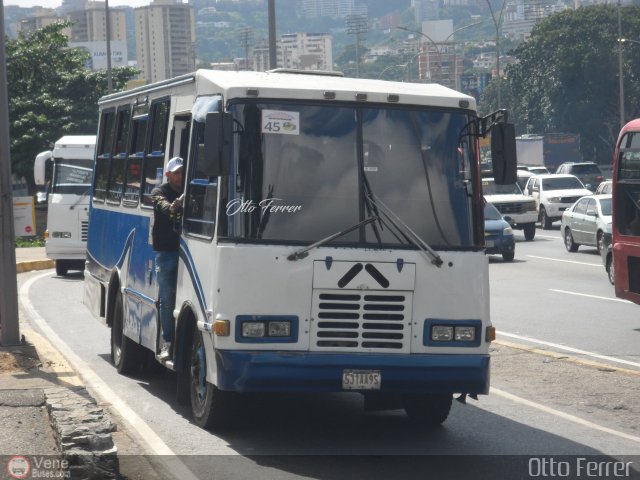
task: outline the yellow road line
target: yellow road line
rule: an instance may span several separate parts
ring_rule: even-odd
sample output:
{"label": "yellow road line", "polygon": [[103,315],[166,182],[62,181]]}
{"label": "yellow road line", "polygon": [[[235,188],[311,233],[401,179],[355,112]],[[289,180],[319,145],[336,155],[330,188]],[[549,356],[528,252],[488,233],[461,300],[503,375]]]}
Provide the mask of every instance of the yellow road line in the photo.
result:
{"label": "yellow road line", "polygon": [[532,353],[554,358],[558,360],[564,360],[570,362],[601,369],[613,370],[619,372],[640,376],[640,370],[634,370],[603,363],[592,361],[558,352],[538,348],[523,344],[502,340],[495,340],[493,343],[507,347],[525,351]]}

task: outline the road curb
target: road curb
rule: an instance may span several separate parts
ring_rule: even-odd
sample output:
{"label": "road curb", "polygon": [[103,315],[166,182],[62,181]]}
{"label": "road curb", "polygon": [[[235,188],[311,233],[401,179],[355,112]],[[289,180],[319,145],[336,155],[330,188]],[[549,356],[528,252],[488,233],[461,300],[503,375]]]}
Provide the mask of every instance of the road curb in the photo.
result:
{"label": "road curb", "polygon": [[25,261],[16,263],[16,273],[24,273],[30,271],[50,269],[55,268],[55,260],[36,260],[34,261]]}
{"label": "road curb", "polygon": [[640,371],[586,359],[564,353],[547,350],[524,344],[498,339],[492,343],[506,347],[544,356],[593,368],[603,371],[614,371],[632,375],[640,375]]}
{"label": "road curb", "polygon": [[[99,406],[96,400],[85,387],[81,378],[62,354],[48,339],[30,327],[25,326],[23,336],[34,348],[42,364],[48,366],[47,373],[51,374],[53,385],[43,388],[44,398],[54,439],[68,465],[71,478],[99,478],[114,479],[120,476],[118,452],[112,437],[112,432],[116,431],[116,426],[112,421],[109,412]],[[20,263],[34,264],[46,267],[48,261],[22,262]]]}

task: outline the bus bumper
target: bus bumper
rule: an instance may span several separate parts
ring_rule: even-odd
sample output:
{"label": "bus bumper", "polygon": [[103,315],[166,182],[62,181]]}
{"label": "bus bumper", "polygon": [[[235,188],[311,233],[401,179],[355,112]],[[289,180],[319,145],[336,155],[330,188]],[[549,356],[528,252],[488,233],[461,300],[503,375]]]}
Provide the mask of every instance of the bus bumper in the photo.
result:
{"label": "bus bumper", "polygon": [[344,369],[377,370],[381,372],[381,386],[379,392],[388,393],[457,393],[484,394],[488,393],[490,381],[490,355],[407,355],[403,356],[360,354],[331,354],[286,352],[220,351],[216,353],[217,371],[217,387],[222,390],[241,392],[334,392],[347,391],[342,389],[342,378]]}

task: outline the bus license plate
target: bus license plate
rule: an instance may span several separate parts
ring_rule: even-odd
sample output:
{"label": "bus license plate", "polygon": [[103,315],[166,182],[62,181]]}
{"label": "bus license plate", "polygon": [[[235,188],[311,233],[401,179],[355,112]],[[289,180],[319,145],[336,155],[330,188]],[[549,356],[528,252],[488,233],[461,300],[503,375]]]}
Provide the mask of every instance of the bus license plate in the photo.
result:
{"label": "bus license plate", "polygon": [[343,370],[342,381],[342,388],[345,390],[379,390],[381,387],[381,372],[378,370]]}

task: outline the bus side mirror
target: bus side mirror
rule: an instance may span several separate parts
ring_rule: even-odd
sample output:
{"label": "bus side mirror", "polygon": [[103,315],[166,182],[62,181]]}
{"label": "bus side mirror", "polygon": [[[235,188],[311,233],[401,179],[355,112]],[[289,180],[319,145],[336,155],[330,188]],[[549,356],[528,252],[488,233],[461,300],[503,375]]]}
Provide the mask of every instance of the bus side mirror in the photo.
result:
{"label": "bus side mirror", "polygon": [[53,155],[51,151],[45,151],[38,154],[35,159],[34,164],[34,181],[35,185],[39,186],[43,186],[46,182],[45,177],[46,176],[45,172],[46,162],[51,159]]}
{"label": "bus side mirror", "polygon": [[491,152],[494,176],[495,183],[499,185],[514,184],[517,179],[517,162],[515,132],[515,128],[513,124],[500,122],[492,126],[491,133]]}
{"label": "bus side mirror", "polygon": [[231,151],[233,128],[233,120],[230,113],[211,112],[206,115],[205,127],[204,160],[201,164],[199,161],[199,168],[205,176],[212,177],[223,176],[227,176],[231,173],[232,157],[232,149]]}

